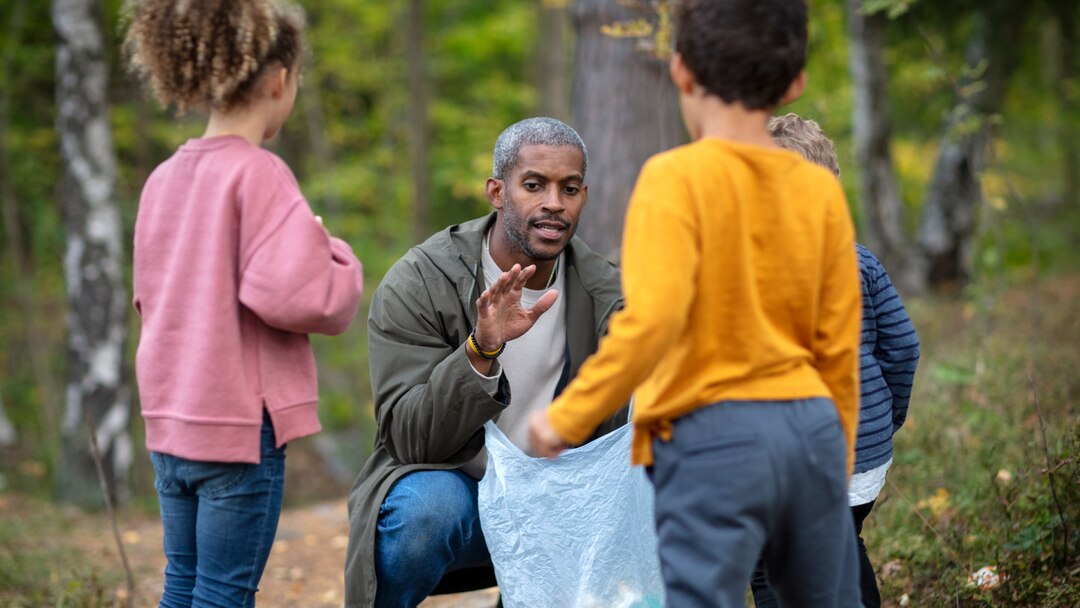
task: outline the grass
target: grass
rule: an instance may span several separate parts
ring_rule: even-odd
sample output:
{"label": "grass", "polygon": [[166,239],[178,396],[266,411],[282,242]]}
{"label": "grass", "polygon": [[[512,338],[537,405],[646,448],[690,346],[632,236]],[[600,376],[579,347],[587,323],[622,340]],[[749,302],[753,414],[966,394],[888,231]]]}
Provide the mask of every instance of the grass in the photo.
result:
{"label": "grass", "polygon": [[[963,300],[925,300],[912,302],[910,308],[924,347],[907,425],[896,436],[896,451],[888,482],[865,532],[887,605],[938,606],[1080,606],[1080,536],[1077,529],[1080,512],[1080,429],[1076,410],[1080,387],[1080,325],[1074,316],[1080,278],[1054,278],[997,292],[969,292]],[[969,583],[969,575],[988,565],[996,569],[999,585],[985,588]]]}
{"label": "grass", "polygon": [[60,508],[41,501],[0,494],[0,511],[5,515],[0,520],[0,605],[12,608],[101,608],[115,605],[114,589],[123,581],[123,574],[116,569],[104,568],[75,547],[70,538],[76,519]]}

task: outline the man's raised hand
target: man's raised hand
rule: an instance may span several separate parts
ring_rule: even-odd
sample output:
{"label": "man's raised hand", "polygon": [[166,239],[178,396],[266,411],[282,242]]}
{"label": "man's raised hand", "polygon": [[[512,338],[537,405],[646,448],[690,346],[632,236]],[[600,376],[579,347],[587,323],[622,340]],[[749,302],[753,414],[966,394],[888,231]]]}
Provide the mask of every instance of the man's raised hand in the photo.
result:
{"label": "man's raised hand", "polygon": [[475,331],[475,338],[481,349],[487,352],[496,352],[506,343],[519,337],[528,331],[542,314],[551,308],[559,295],[557,290],[549,290],[530,308],[526,309],[521,306],[521,292],[528,279],[535,273],[536,267],[532,265],[522,268],[516,263],[510,270],[505,272],[490,286],[481,295],[477,302],[477,321]]}

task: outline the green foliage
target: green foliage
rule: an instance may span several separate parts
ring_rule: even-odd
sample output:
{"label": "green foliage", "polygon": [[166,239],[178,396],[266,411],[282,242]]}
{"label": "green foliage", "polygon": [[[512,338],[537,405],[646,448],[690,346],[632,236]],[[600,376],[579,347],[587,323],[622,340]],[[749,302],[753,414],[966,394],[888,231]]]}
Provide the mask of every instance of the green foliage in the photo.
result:
{"label": "green foliage", "polygon": [[[41,504],[31,507],[16,507],[19,512],[17,518],[6,515],[0,519],[0,604],[12,608],[38,608],[42,606],[53,606],[65,608],[102,608],[113,605],[111,589],[123,578],[117,572],[103,574],[96,565],[67,541],[66,536],[71,530],[70,522],[53,507]],[[0,495],[0,499],[6,503],[8,499]]]}
{"label": "green foliage", "polygon": [[861,10],[864,14],[871,15],[880,12],[885,12],[889,18],[895,19],[907,13],[911,6],[917,0],[864,0]]}
{"label": "green foliage", "polygon": [[809,0],[812,17],[809,30],[809,52],[807,68],[808,84],[806,93],[797,101],[781,109],[782,112],[794,112],[806,118],[816,120],[834,143],[841,168],[841,178],[847,198],[857,219],[860,211],[856,195],[856,162],[852,141],[851,117],[853,110],[853,93],[847,67],[849,62],[844,4],[830,0]]}
{"label": "green foliage", "polygon": [[[385,270],[413,243],[407,108],[405,3],[382,0],[367,2],[315,0],[302,3],[308,14],[311,60],[305,68],[298,102],[279,139],[270,146],[292,166],[313,209],[323,216],[330,231],[350,242],[365,266],[366,297],[349,332],[343,337],[314,339],[320,369],[321,417],[328,431],[354,430],[357,442],[369,447],[374,422],[368,374],[365,319],[368,302]],[[5,169],[15,196],[26,267],[20,271],[6,252],[0,257],[0,398],[20,433],[19,447],[0,457],[10,487],[47,492],[52,463],[49,446],[55,444],[63,390],[65,300],[62,269],[65,236],[56,194],[60,165],[54,126],[54,38],[47,2],[24,1],[23,27],[14,40],[9,5],[0,10],[0,49],[13,48],[2,86],[11,96],[10,118],[3,127],[12,163]],[[431,222],[434,228],[480,215],[489,209],[483,194],[495,138],[505,126],[531,113],[537,101],[529,70],[538,4],[507,0],[480,3],[457,0],[428,0],[425,4],[425,45],[431,78],[430,127]],[[109,51],[111,116],[119,172],[116,191],[129,244],[141,185],[150,171],[187,139],[201,135],[206,118],[195,114],[179,119],[152,100],[121,66],[119,11],[121,0],[104,2],[105,32]],[[45,382],[55,397],[49,410],[30,354],[32,341],[45,353]],[[18,303],[20,290],[31,295],[29,325]],[[128,361],[133,361],[138,335],[138,321],[133,319]],[[136,414],[131,428],[141,437],[141,420]],[[146,490],[145,479],[138,479],[135,488]],[[44,463],[30,468],[20,467],[27,462]]]}
{"label": "green foliage", "polygon": [[[1073,407],[1080,392],[1080,379],[1073,373],[1080,360],[1074,347],[1080,331],[1067,310],[1040,303],[1072,299],[1080,288],[1076,277],[1043,280],[1030,289],[1005,281],[1000,287],[972,290],[964,300],[912,301],[910,305],[924,348],[908,423],[896,436],[894,463],[887,484],[865,532],[886,601],[896,603],[906,593],[914,606],[1075,606],[1080,599],[1080,587],[1074,573],[1080,565],[1080,533],[1075,524],[1080,514],[1080,422]],[[969,575],[986,566],[993,566],[1001,577],[998,587],[983,589],[969,584]]]}
{"label": "green foliage", "polygon": [[[1009,286],[1079,267],[1080,206],[1062,196],[1066,166],[1063,134],[1080,130],[1080,114],[1062,105],[1058,92],[1077,90],[1048,60],[1062,51],[1060,35],[1042,3],[1033,4],[1019,63],[993,130],[976,251],[976,280],[960,300],[910,301],[925,348],[909,425],[899,435],[890,484],[866,531],[888,602],[908,593],[914,606],[1080,606],[1077,581],[1078,431],[1075,404],[1080,393],[1077,325],[1069,318],[1079,291],[1067,279],[1035,293],[1039,300],[1020,302]],[[312,51],[296,108],[274,149],[293,167],[312,206],[332,232],[350,242],[365,265],[366,297],[347,335],[313,340],[319,362],[322,420],[327,430],[367,449],[374,429],[365,324],[367,304],[385,270],[413,243],[408,134],[404,2],[312,0],[306,2]],[[46,2],[27,1],[23,31],[13,44],[8,5],[0,11],[0,48],[14,48],[2,87],[14,99],[4,128],[11,164],[5,175],[15,193],[26,268],[19,273],[4,244],[0,265],[0,397],[20,433],[20,444],[0,457],[9,489],[47,494],[58,416],[42,399],[46,389],[62,399],[64,291],[61,269],[65,234],[55,194],[60,162],[54,130],[54,41]],[[536,2],[427,0],[424,41],[432,81],[430,166],[432,225],[440,227],[487,211],[482,184],[490,172],[491,148],[500,130],[538,105],[529,61],[536,47]],[[985,66],[968,67],[964,42],[971,30],[971,1],[942,3],[907,0],[867,0],[863,10],[887,12],[892,148],[907,214],[907,233],[912,234],[945,125],[957,111],[958,93],[974,94],[983,83]],[[117,195],[128,231],[132,227],[142,182],[153,167],[205,126],[200,116],[177,119],[150,100],[123,74],[116,51],[118,0],[105,2],[111,58],[112,125],[119,163]],[[809,88],[805,97],[786,109],[817,120],[837,145],[846,193],[858,213],[855,186],[858,168],[851,140],[852,95],[844,2],[811,0]],[[0,603],[7,605],[96,605],[103,582],[64,550],[31,541],[48,535],[44,522],[0,519]],[[993,591],[968,588],[967,575],[984,565],[996,565],[1009,581]],[[1030,369],[1040,396],[1048,434],[1045,447],[1026,374]],[[39,382],[29,354],[31,341],[45,349],[45,387]],[[136,457],[136,492],[151,493],[146,459]],[[32,296],[28,321],[18,307],[20,287]],[[141,446],[141,421],[133,416],[134,444]],[[980,122],[952,121],[959,130],[981,126]],[[133,318],[130,351],[134,352],[139,324]]]}

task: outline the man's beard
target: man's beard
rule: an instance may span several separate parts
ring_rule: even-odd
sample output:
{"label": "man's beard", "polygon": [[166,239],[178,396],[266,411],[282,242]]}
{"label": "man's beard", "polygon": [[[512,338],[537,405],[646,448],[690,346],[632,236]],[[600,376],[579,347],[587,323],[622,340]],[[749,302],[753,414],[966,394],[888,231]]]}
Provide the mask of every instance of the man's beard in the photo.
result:
{"label": "man's beard", "polygon": [[503,224],[509,241],[513,247],[521,252],[529,259],[539,261],[547,261],[557,258],[562,252],[566,245],[553,253],[537,250],[529,240],[529,230],[534,223],[547,221],[557,223],[564,224],[567,234],[565,243],[568,243],[575,230],[575,226],[565,220],[549,215],[544,215],[536,218],[526,219],[515,213],[505,213],[506,208],[516,208],[509,196],[505,196]]}

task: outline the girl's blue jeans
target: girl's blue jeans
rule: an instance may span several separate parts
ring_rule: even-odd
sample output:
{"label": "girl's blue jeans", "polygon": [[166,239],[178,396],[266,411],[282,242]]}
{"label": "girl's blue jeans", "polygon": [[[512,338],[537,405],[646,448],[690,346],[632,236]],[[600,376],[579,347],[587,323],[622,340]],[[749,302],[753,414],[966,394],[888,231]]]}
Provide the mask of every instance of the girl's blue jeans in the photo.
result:
{"label": "girl's blue jeans", "polygon": [[279,518],[283,496],[285,447],[276,448],[274,431],[268,415],[264,412],[261,440],[261,460],[260,464],[207,462],[190,460],[160,453],[151,453],[164,531],[164,550],[167,560],[164,592],[159,605],[163,608],[190,607],[254,607],[254,597],[272,546]]}

